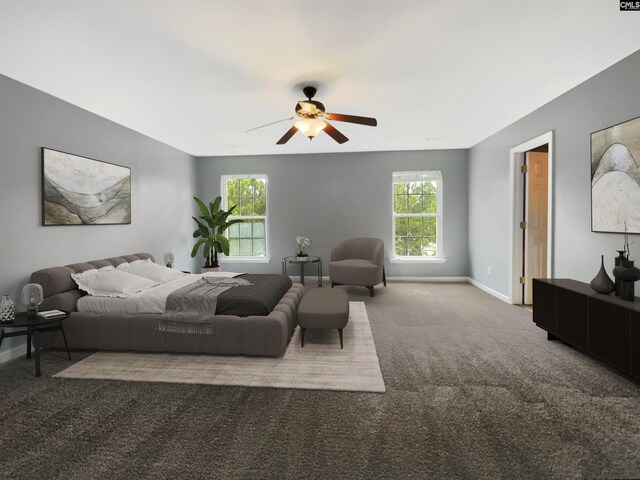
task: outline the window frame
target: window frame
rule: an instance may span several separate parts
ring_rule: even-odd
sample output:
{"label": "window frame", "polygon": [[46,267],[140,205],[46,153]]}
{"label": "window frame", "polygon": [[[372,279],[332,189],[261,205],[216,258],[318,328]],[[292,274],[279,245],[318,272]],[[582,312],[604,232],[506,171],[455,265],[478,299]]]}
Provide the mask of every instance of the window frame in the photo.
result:
{"label": "window frame", "polygon": [[[443,234],[443,179],[442,170],[425,170],[421,171],[402,171],[392,172],[391,192],[392,228],[392,254],[390,260],[393,263],[443,263],[447,260],[444,255]],[[414,218],[417,217],[434,217],[436,220],[436,256],[401,256],[396,254],[396,218]],[[436,181],[436,213],[404,214],[398,214],[395,210],[395,204],[394,185],[398,183],[408,183],[412,181]],[[401,181],[400,177],[405,177],[405,181]]]}
{"label": "window frame", "polygon": [[[227,181],[237,179],[259,179],[264,180],[265,186],[265,196],[266,208],[264,216],[231,215],[229,219],[237,218],[248,219],[260,219],[264,218],[265,232],[265,255],[239,256],[223,256],[223,260],[240,263],[244,262],[251,263],[269,263],[271,259],[269,247],[269,241],[268,237],[269,231],[268,225],[269,221],[269,183],[267,174],[229,174],[225,175],[221,175],[221,185],[222,209],[228,210],[228,200]],[[229,238],[229,232],[227,229],[224,233],[225,237]]]}

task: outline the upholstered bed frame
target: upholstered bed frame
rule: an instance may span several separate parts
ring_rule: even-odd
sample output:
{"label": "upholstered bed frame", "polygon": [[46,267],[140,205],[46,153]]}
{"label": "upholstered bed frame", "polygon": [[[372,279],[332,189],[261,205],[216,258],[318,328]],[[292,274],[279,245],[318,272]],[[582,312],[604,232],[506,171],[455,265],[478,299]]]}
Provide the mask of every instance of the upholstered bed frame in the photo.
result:
{"label": "upholstered bed frame", "polygon": [[[141,259],[154,259],[148,252],[43,269],[31,274],[31,281],[42,285],[45,297],[40,310],[58,309],[71,311],[70,317],[63,322],[69,348],[77,350],[100,350],[224,354],[278,356],[283,354],[296,324],[296,312],[305,288],[295,282],[270,313],[265,316],[240,317],[232,315],[216,315],[213,335],[199,335],[164,333],[154,330],[161,314],[97,314],[77,311],[75,302],[85,294],[78,289],[70,274]],[[54,347],[65,348],[59,334],[54,341]]]}

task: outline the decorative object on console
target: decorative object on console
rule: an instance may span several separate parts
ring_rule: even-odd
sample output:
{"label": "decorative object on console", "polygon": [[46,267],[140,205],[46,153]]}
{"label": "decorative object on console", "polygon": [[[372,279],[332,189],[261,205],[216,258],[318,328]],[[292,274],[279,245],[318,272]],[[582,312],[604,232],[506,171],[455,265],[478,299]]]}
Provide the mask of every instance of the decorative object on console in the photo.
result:
{"label": "decorative object on console", "polygon": [[42,225],[68,225],[131,224],[131,175],[130,168],[45,148],[42,149]]}
{"label": "decorative object on console", "polygon": [[635,160],[640,158],[640,117],[613,126],[591,134],[591,187],[592,231],[597,232],[624,232],[628,226],[628,233],[640,233],[640,206],[636,199],[640,193],[640,170]]}
{"label": "decorative object on console", "polygon": [[[626,260],[625,254],[625,250],[617,250],[619,256],[614,259],[614,268],[620,266],[622,261]],[[620,280],[616,277],[614,275],[615,281],[615,293],[616,297],[621,295],[620,290]]]}
{"label": "decorative object on console", "polygon": [[210,202],[208,208],[203,201],[196,197],[194,199],[198,205],[201,214],[199,218],[192,217],[199,227],[193,232],[193,237],[198,239],[192,250],[191,255],[192,259],[196,257],[201,246],[203,247],[203,258],[205,258],[205,264],[201,271],[220,271],[220,266],[218,260],[218,252],[229,256],[229,242],[223,233],[231,225],[244,222],[242,219],[237,219],[227,220],[235,208],[235,205],[226,211],[219,207],[223,198],[219,196],[212,202]]}
{"label": "decorative object on console", "polygon": [[24,286],[22,290],[22,300],[23,304],[27,306],[29,314],[33,315],[37,314],[38,310],[38,306],[42,303],[43,299],[43,291],[42,286],[36,283],[29,283]]}
{"label": "decorative object on console", "polygon": [[164,257],[165,263],[167,268],[173,268],[175,258],[173,253],[171,252],[167,252]]}
{"label": "decorative object on console", "polygon": [[0,304],[0,323],[7,322],[11,322],[15,317],[15,305],[10,296],[8,295],[3,295]]}
{"label": "decorative object on console", "polygon": [[640,269],[634,266],[634,261],[627,260],[623,260],[620,266],[615,267],[613,271],[614,276],[620,281],[620,295],[622,300],[631,301],[635,301],[635,288],[634,283],[638,280],[640,280]]}
{"label": "decorative object on console", "polygon": [[605,269],[604,264],[604,255],[601,255],[601,266],[599,271],[590,283],[590,287],[596,292],[604,294],[608,294],[615,290],[615,284],[608,275]]}
{"label": "decorative object on console", "polygon": [[293,243],[298,246],[298,251],[296,255],[297,260],[302,261],[306,260],[309,254],[306,252],[306,248],[311,244],[311,239],[306,237],[301,236],[297,236]]}

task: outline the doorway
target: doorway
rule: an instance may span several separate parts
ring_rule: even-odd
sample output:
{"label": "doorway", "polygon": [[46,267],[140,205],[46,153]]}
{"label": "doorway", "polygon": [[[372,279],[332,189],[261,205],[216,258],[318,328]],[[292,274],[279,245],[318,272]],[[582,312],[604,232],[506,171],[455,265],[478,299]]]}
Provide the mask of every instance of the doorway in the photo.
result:
{"label": "doorway", "polygon": [[532,278],[552,278],[552,211],[552,167],[553,139],[552,132],[542,135],[511,149],[512,197],[512,217],[511,257],[510,304],[531,305],[533,301],[532,294]]}
{"label": "doorway", "polygon": [[522,251],[522,304],[527,306],[533,303],[532,278],[547,278],[547,256],[548,172],[548,143],[533,150],[525,152],[524,161],[521,170],[524,177],[523,181],[524,187],[522,221],[521,225],[523,246]]}

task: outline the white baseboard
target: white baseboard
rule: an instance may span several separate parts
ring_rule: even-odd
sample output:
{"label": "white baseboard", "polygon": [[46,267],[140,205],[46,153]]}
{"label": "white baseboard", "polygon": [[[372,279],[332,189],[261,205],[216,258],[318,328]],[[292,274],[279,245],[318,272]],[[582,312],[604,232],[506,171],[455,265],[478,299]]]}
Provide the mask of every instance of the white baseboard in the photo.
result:
{"label": "white baseboard", "polygon": [[407,282],[430,283],[468,283],[468,277],[387,277],[387,281],[396,282]]}
{"label": "white baseboard", "polygon": [[475,280],[469,277],[468,276],[468,281],[474,286],[505,302],[510,304],[509,297],[494,290]]}
{"label": "white baseboard", "polygon": [[25,349],[26,351],[25,343],[12,347],[0,352],[0,364],[20,357],[25,355]]}
{"label": "white baseboard", "polygon": [[[510,303],[508,296],[500,293],[469,277],[387,277],[387,282],[396,282],[400,283],[405,282],[430,283],[469,283],[476,287],[505,302],[506,303]],[[305,276],[305,282],[316,281],[317,276],[313,275]],[[299,276],[289,276],[293,282],[299,282]],[[322,278],[323,282],[329,283],[330,281],[328,276],[323,276]]]}
{"label": "white baseboard", "polygon": [[[467,283],[470,279],[467,277],[387,277],[387,282],[412,282],[435,283],[439,282],[442,283]],[[317,275],[311,275],[305,275],[305,283],[309,281],[317,281]],[[289,278],[294,282],[299,282],[301,277],[289,274]],[[322,282],[330,283],[330,280],[328,276],[322,276]]]}

